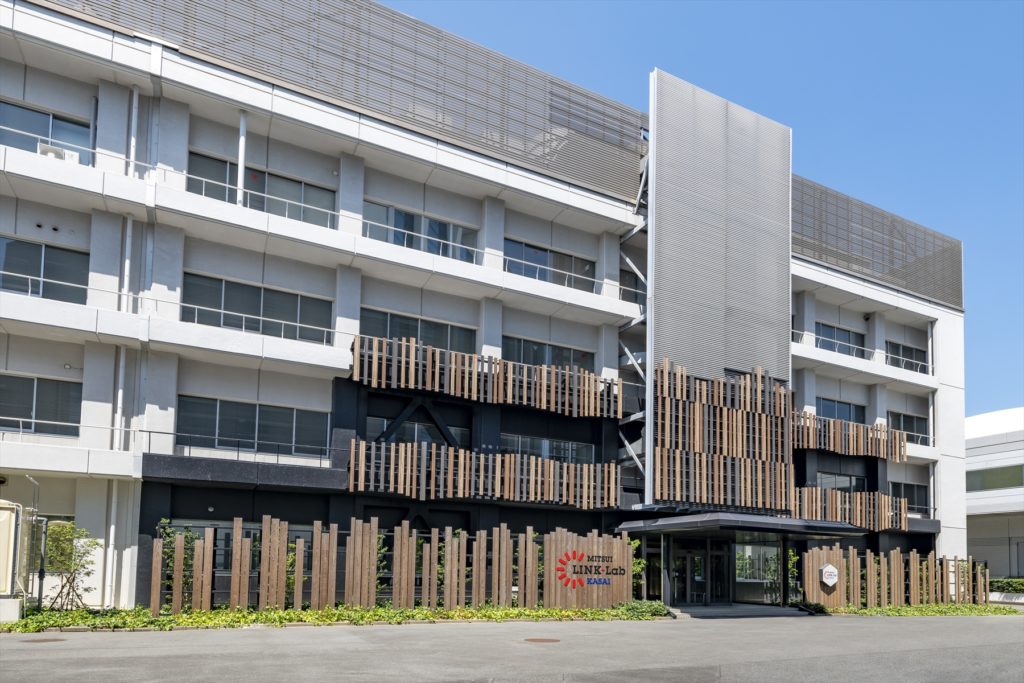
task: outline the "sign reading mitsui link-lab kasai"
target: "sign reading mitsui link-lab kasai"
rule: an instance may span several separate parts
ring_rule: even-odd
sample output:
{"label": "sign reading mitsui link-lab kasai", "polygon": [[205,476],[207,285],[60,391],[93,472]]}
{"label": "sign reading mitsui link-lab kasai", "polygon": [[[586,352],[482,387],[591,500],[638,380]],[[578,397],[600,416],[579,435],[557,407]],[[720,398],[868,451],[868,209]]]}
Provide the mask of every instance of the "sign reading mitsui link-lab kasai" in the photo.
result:
{"label": "sign reading mitsui link-lab kasai", "polygon": [[575,550],[567,550],[556,564],[556,578],[566,587],[574,589],[583,586],[611,586],[614,577],[624,577],[628,574],[626,567],[616,563],[614,557],[610,555],[600,555],[590,554]]}

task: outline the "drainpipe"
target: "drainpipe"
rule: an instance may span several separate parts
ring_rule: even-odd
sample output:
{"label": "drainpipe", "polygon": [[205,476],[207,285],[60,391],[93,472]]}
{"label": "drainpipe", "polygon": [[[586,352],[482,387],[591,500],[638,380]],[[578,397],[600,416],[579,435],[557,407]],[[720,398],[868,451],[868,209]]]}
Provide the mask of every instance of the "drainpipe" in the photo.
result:
{"label": "drainpipe", "polygon": [[117,480],[111,480],[112,491],[109,512],[109,525],[107,547],[106,552],[105,573],[106,577],[105,588],[104,604],[111,608],[115,607],[114,600],[114,585],[116,573],[114,569],[115,551],[114,547],[115,535],[115,523],[117,514],[118,496],[118,484]]}
{"label": "drainpipe", "polygon": [[137,85],[133,85],[131,91],[130,135],[129,142],[129,160],[128,175],[134,178],[137,145],[138,123],[139,89]]}
{"label": "drainpipe", "polygon": [[244,207],[244,185],[245,163],[245,157],[247,126],[247,119],[246,112],[240,110],[237,173],[237,177],[236,181],[237,189],[237,204]]}

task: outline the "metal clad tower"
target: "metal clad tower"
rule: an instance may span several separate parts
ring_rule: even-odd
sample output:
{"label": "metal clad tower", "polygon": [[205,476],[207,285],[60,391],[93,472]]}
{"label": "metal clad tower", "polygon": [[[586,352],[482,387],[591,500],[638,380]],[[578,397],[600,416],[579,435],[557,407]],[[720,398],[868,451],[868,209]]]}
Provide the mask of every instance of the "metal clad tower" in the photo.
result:
{"label": "metal clad tower", "polygon": [[[666,358],[686,366],[691,373],[708,378],[721,377],[726,369],[747,371],[760,366],[773,378],[790,379],[790,275],[791,129],[656,69],[650,76],[651,133],[648,196],[648,245],[647,356],[650,369]],[[645,454],[653,453],[653,423],[645,431]],[[647,383],[647,406],[653,406],[653,377]],[[648,480],[647,496],[653,492]]]}

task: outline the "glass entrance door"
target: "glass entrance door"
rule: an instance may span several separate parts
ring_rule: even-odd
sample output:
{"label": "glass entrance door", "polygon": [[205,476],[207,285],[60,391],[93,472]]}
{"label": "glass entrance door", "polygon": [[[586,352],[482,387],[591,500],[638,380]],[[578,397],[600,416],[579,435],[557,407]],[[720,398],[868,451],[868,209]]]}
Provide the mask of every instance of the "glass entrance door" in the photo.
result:
{"label": "glass entrance door", "polygon": [[731,602],[732,575],[730,571],[731,567],[729,553],[722,551],[712,551],[710,558],[710,565],[708,574],[710,581],[710,591],[709,602],[714,603]]}
{"label": "glass entrance door", "polygon": [[671,589],[671,604],[704,604],[706,596],[706,553],[702,551],[686,548],[680,541],[673,540],[671,548],[671,569],[670,573]]}

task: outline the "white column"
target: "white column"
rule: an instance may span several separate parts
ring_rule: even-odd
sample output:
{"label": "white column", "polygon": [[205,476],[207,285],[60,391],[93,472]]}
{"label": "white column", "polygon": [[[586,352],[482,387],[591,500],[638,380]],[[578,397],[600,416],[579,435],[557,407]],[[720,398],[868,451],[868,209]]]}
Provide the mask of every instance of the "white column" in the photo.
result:
{"label": "white column", "polygon": [[813,369],[805,368],[793,370],[793,381],[795,397],[794,396],[795,403],[794,407],[796,411],[816,413],[816,376]]}
{"label": "white column", "polygon": [[94,211],[91,216],[88,290],[87,297],[87,305],[100,308],[116,309],[118,304],[119,279],[121,270],[122,232],[123,216],[99,211]]}
{"label": "white column", "polygon": [[151,433],[140,439],[140,446],[142,450],[155,453],[173,453],[176,418],[178,371],[178,355],[149,350],[146,354],[143,392],[144,420],[143,429]]}
{"label": "white column", "polygon": [[361,271],[340,265],[336,272],[335,315],[335,334],[334,345],[338,347],[346,347],[351,345],[353,336],[359,333],[361,297]]}
{"label": "white column", "polygon": [[150,162],[170,172],[160,174],[159,181],[180,190],[185,190],[187,181],[190,119],[190,110],[187,104],[164,98],[151,100],[156,110],[154,125],[158,130],[150,130],[150,136],[156,140],[155,158]]}
{"label": "white column", "polygon": [[116,347],[93,342],[84,342],[82,399],[80,423],[85,426],[80,429],[79,445],[99,449],[110,449],[112,445],[110,428],[113,422],[115,351]]}
{"label": "white column", "polygon": [[600,285],[600,294],[614,298],[619,298],[620,243],[618,235],[607,232],[601,235],[599,257],[596,266],[596,278]]}
{"label": "white column", "polygon": [[815,342],[814,336],[816,317],[816,297],[814,291],[802,291],[795,294],[794,311],[794,329],[799,333],[803,333],[802,336],[797,336],[798,341],[814,346]]}
{"label": "white column", "polygon": [[126,169],[130,99],[129,98],[129,89],[107,81],[100,81],[98,87],[96,125],[96,150],[95,167],[108,172],[123,175]]}
{"label": "white column", "polygon": [[105,579],[107,567],[106,548],[107,544],[108,492],[110,480],[100,478],[80,477],[75,480],[75,498],[74,513],[76,525],[87,530],[90,537],[99,541],[99,545],[92,554],[94,571],[92,576],[85,580],[85,585],[92,589],[84,594],[86,603],[91,606],[101,607],[107,601]]}
{"label": "white column", "polygon": [[362,158],[343,153],[339,159],[338,174],[338,184],[336,194],[336,209],[339,213],[339,222],[338,229],[343,232],[355,235],[362,235],[362,229],[365,174],[365,164]]}
{"label": "white column", "polygon": [[619,332],[617,327],[608,325],[602,325],[599,330],[599,344],[595,358],[595,370],[602,378],[611,379],[617,378],[619,374]]}
{"label": "white column", "polygon": [[502,302],[496,299],[483,299],[480,303],[480,326],[477,338],[477,351],[480,355],[485,356],[500,358],[502,353],[503,317],[503,307]]}
{"label": "white column", "polygon": [[184,253],[184,233],[181,229],[157,224],[152,227],[152,231],[146,241],[146,252],[143,266],[147,272],[146,281],[143,287],[148,297],[152,299],[150,309],[157,317],[178,320],[182,290]]}
{"label": "white column", "polygon": [[501,270],[503,266],[503,256],[505,221],[505,201],[492,197],[484,198],[482,228],[478,248],[484,251],[483,262],[484,266]]}
{"label": "white column", "polygon": [[887,424],[887,389],[885,385],[881,384],[873,384],[868,387],[868,404],[866,410],[866,420],[867,424]]}
{"label": "white column", "polygon": [[868,358],[877,362],[885,363],[886,345],[886,321],[884,315],[879,312],[871,313],[867,323],[867,333],[865,336],[865,347],[874,353]]}

